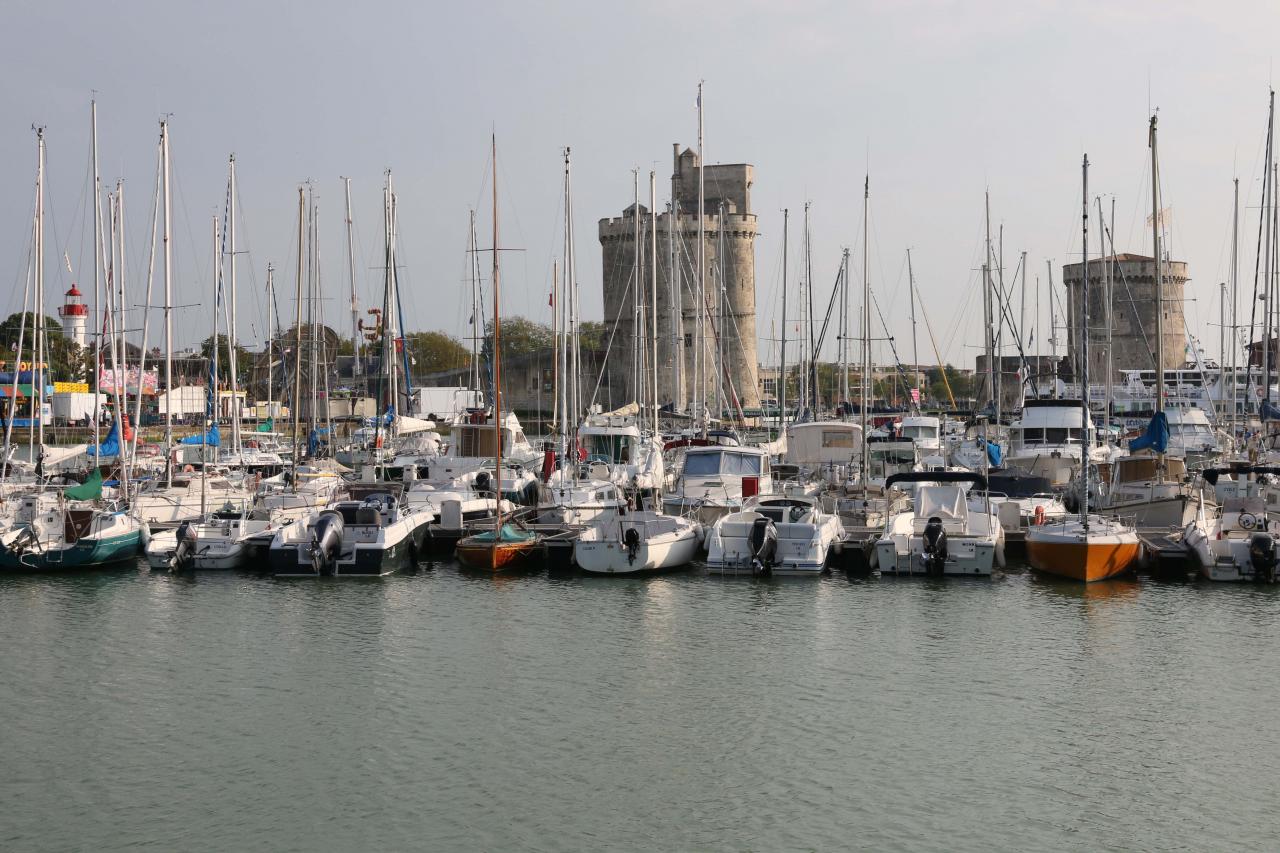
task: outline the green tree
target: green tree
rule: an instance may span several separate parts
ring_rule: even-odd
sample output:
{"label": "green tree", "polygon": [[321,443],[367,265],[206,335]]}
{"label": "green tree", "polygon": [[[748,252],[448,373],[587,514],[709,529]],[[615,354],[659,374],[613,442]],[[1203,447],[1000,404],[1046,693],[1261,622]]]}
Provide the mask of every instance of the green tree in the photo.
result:
{"label": "green tree", "polygon": [[581,321],[579,325],[579,338],[580,346],[583,351],[600,351],[604,349],[607,339],[605,324],[600,321]]}
{"label": "green tree", "polygon": [[[230,382],[230,365],[228,360],[229,346],[229,336],[219,333],[217,337],[218,378],[220,382]],[[242,346],[236,345],[236,370],[238,382],[242,384],[246,382],[253,367],[254,358],[252,354]],[[206,359],[212,358],[214,337],[210,336],[203,341],[200,348],[201,355]]]}
{"label": "green tree", "polygon": [[[89,372],[90,360],[85,358],[85,349],[63,335],[60,322],[55,318],[45,315],[44,322],[49,379],[63,381],[86,381]],[[0,324],[0,347],[6,355],[5,362],[31,362],[35,360],[32,356],[35,326],[33,312],[19,312],[11,315]],[[26,325],[21,354],[16,350],[25,316]]]}
{"label": "green tree", "polygon": [[413,362],[415,373],[425,374],[465,367],[469,364],[470,352],[458,339],[444,332],[439,331],[411,332],[404,337]]}
{"label": "green tree", "polygon": [[[514,359],[550,349],[553,345],[554,337],[550,326],[518,316],[502,317],[501,332],[502,354],[503,359]],[[485,350],[491,352],[493,330],[491,320],[486,326],[486,335]]]}

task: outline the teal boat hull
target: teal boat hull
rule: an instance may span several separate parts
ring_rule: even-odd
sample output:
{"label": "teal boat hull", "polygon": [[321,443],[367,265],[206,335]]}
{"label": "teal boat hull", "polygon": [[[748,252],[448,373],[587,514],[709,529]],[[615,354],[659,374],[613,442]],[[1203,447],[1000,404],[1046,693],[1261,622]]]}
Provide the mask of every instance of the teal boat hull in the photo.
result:
{"label": "teal boat hull", "polygon": [[80,571],[127,563],[135,560],[141,546],[142,536],[139,530],[124,535],[88,540],[80,540],[70,547],[46,551],[31,549],[18,553],[0,545],[0,572],[39,572]]}

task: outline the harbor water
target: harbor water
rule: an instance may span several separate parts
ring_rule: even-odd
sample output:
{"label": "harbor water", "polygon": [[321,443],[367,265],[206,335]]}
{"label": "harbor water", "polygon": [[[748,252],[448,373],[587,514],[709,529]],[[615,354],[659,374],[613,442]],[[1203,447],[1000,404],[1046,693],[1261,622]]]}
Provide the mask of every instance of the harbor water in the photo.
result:
{"label": "harbor water", "polygon": [[282,582],[240,573],[175,576],[138,570],[0,579],[1,845],[7,850],[673,850],[1269,849],[1279,835],[1280,748],[1274,720],[1280,688],[1275,662],[1280,590],[1136,580],[1081,587],[1014,571],[990,581],[721,579],[696,571],[639,580],[548,576],[476,577],[445,563],[381,580]]}

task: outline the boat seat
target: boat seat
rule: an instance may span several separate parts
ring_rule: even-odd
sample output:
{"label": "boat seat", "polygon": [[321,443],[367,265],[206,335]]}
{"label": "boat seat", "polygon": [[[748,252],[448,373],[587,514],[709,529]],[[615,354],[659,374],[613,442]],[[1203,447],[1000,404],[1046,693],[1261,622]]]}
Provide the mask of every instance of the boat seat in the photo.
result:
{"label": "boat seat", "polygon": [[815,530],[813,524],[801,523],[782,523],[774,526],[779,540],[802,540],[807,541],[813,538]]}
{"label": "boat seat", "polygon": [[720,533],[723,538],[747,538],[750,534],[756,518],[743,521],[722,521],[720,525]]}
{"label": "boat seat", "polygon": [[379,526],[381,517],[379,510],[375,507],[371,506],[361,506],[355,511],[354,525],[373,526]]}

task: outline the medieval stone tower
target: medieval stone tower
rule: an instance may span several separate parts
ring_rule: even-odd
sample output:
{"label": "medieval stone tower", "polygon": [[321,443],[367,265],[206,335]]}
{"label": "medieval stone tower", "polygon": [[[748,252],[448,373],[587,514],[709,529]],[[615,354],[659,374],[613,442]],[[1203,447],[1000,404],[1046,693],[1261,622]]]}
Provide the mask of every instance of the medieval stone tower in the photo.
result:
{"label": "medieval stone tower", "polygon": [[[650,212],[643,205],[626,207],[621,217],[599,220],[599,238],[602,243],[605,338],[613,337],[607,360],[614,407],[639,398],[633,377],[635,283],[638,275],[646,311],[652,303],[651,265],[656,264],[658,340],[656,358],[659,401],[687,412],[699,387],[704,388],[708,409],[713,413],[758,407],[754,246],[758,221],[749,204],[754,168],[747,164],[708,165],[704,179],[705,311],[697,309],[698,157],[692,150],[680,151],[678,144],[673,147],[672,207],[656,217],[656,259],[650,235]],[[719,406],[714,403],[717,386],[723,397]],[[637,231],[641,240],[638,265],[636,248]],[[673,330],[673,312],[679,317]],[[724,366],[718,378],[716,364]],[[674,291],[676,311],[671,311]]]}
{"label": "medieval stone tower", "polygon": [[[1104,271],[1110,266],[1111,290],[1112,363],[1115,379],[1119,379],[1121,370],[1150,370],[1154,368],[1157,293],[1155,263],[1152,257],[1123,253],[1116,256],[1089,261],[1089,276],[1090,380],[1102,383],[1106,374],[1106,286]],[[1185,364],[1187,343],[1184,310],[1184,288],[1189,279],[1187,263],[1166,260],[1163,264],[1163,368],[1168,370],[1181,368]],[[1068,294],[1068,354],[1075,353],[1084,267],[1080,262],[1063,266],[1062,275]]]}

